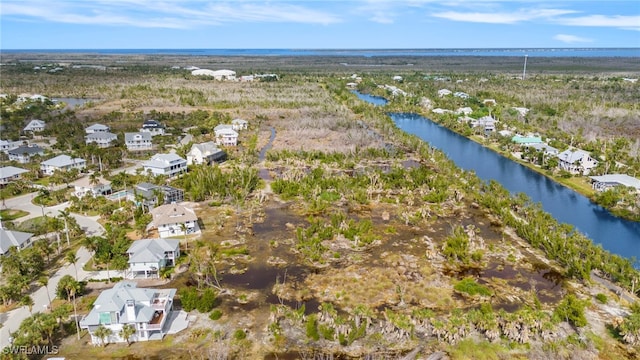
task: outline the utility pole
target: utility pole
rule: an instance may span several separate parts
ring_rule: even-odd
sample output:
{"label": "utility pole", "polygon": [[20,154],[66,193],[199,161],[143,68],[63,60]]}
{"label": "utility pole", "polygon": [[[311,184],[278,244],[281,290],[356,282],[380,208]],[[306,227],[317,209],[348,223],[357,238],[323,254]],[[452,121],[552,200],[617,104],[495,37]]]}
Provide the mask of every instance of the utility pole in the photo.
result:
{"label": "utility pole", "polygon": [[526,71],[527,61],[528,55],[525,55],[524,60],[524,66],[523,71],[522,80],[525,80],[526,76]]}

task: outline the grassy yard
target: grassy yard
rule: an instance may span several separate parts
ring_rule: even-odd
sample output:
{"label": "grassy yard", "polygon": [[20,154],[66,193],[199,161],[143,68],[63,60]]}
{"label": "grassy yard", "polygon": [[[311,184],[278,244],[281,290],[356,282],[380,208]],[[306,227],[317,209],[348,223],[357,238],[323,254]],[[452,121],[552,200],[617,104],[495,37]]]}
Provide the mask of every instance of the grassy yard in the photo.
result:
{"label": "grassy yard", "polygon": [[29,214],[28,212],[22,210],[12,209],[3,209],[5,210],[0,210],[0,219],[4,220],[5,221],[12,221],[19,218],[23,217]]}

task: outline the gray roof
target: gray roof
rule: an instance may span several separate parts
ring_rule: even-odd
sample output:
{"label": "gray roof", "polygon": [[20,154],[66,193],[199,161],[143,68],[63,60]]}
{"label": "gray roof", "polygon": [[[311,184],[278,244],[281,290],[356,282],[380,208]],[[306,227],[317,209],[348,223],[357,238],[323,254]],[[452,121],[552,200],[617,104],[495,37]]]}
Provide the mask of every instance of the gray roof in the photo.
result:
{"label": "gray roof", "polygon": [[625,174],[607,174],[600,176],[591,176],[590,178],[598,182],[609,183],[614,183],[619,184],[624,186],[633,187],[640,190],[640,179],[635,178]]}
{"label": "gray roof", "polygon": [[44,153],[44,149],[40,147],[37,145],[30,146],[26,145],[23,145],[8,151],[7,153],[11,155],[22,155],[26,154],[29,155],[33,155],[41,153]]}
{"label": "gray roof", "polygon": [[24,129],[26,131],[31,130],[29,129],[43,127],[47,124],[42,120],[34,119],[35,120],[31,120]]}
{"label": "gray roof", "polygon": [[152,224],[157,227],[163,225],[184,223],[198,220],[194,210],[178,204],[174,203],[170,204],[166,204],[155,208],[151,211],[153,218]]}
{"label": "gray roof", "polygon": [[539,151],[543,151],[549,154],[557,154],[559,150],[545,143],[535,143],[528,146],[531,147]]}
{"label": "gray roof", "polygon": [[143,122],[142,128],[164,128],[164,125],[159,122],[159,121],[151,119],[152,120],[147,120]]}
{"label": "gray roof", "polygon": [[143,167],[165,168],[166,167],[173,163],[173,164],[180,163],[184,162],[186,165],[186,160],[176,154],[170,153],[168,154],[158,154],[154,155],[151,159],[143,163]]}
{"label": "gray roof", "polygon": [[5,178],[11,177],[17,175],[27,172],[29,171],[21,168],[11,166],[7,166],[5,167],[0,167],[0,179]]}
{"label": "gray roof", "polygon": [[8,252],[10,248],[14,246],[19,248],[29,239],[33,236],[33,234],[24,232],[6,230],[0,227],[0,254],[4,254]]}
{"label": "gray roof", "polygon": [[155,263],[164,258],[164,252],[176,252],[179,248],[179,240],[173,239],[168,239],[158,238],[156,239],[143,239],[134,241],[127,251],[130,257],[129,259],[129,263],[141,263],[139,262]]}
{"label": "gray roof", "polygon": [[561,160],[568,163],[572,164],[580,160],[584,157],[589,155],[588,153],[582,150],[578,150],[574,151],[568,149],[559,154],[558,157]]}
{"label": "gray roof", "polygon": [[214,131],[218,131],[224,129],[232,129],[232,125],[228,124],[221,124],[214,127]]}
{"label": "gray roof", "polygon": [[72,164],[85,162],[85,160],[80,158],[73,158],[67,155],[62,154],[58,156],[42,162],[41,164],[43,165],[56,167],[60,167],[70,165]]}
{"label": "gray roof", "polygon": [[125,142],[133,141],[135,140],[134,136],[138,135],[143,139],[141,140],[146,140],[151,141],[152,137],[150,133],[146,132],[136,132],[132,133],[125,133]]}
{"label": "gray roof", "polygon": [[[135,282],[121,281],[111,289],[104,290],[95,301],[92,309],[88,315],[81,320],[81,326],[86,327],[100,324],[100,313],[117,312],[121,314],[119,323],[148,322],[153,318],[154,308],[140,302],[150,302],[158,295],[166,296],[172,299],[175,295],[176,289],[160,289],[138,288]],[[126,304],[127,300],[135,300],[135,319],[129,319],[126,311],[122,311]]]}
{"label": "gray roof", "polygon": [[108,126],[101,124],[96,123],[86,128],[86,130],[99,130],[97,131],[104,130],[108,130],[110,129]]}
{"label": "gray roof", "polygon": [[85,136],[87,139],[117,139],[117,135],[113,133],[109,132],[98,132],[90,134],[89,134]]}

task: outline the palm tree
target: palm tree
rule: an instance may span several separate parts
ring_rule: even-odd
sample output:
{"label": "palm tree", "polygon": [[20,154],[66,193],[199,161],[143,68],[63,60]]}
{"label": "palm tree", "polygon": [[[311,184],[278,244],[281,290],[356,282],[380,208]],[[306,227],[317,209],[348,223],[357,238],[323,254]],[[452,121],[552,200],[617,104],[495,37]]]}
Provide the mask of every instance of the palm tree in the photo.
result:
{"label": "palm tree", "polygon": [[185,250],[188,251],[188,244],[187,231],[187,227],[185,223],[181,223],[180,226],[180,228],[183,233],[184,238],[185,242]]}
{"label": "palm tree", "polygon": [[78,281],[78,277],[77,268],[76,264],[79,259],[73,251],[70,251],[66,253],[65,257],[65,261],[66,261],[71,264],[73,264],[75,272],[75,280]]}
{"label": "palm tree", "polygon": [[48,280],[49,280],[47,276],[40,276],[38,279],[38,284],[41,286],[45,287],[49,303],[49,308],[52,309],[52,303],[48,288]]}
{"label": "palm tree", "polygon": [[100,324],[93,334],[100,339],[101,343],[102,346],[105,347],[107,343],[105,340],[106,339],[112,335],[112,330],[108,328],[104,327],[104,325]]}
{"label": "palm tree", "polygon": [[134,326],[130,324],[124,324],[119,334],[127,343],[129,347],[130,344],[130,339],[136,332],[136,330]]}
{"label": "palm tree", "polygon": [[20,301],[20,305],[24,306],[28,308],[31,315],[33,314],[32,311],[32,307],[33,309],[34,302],[31,296],[27,295],[26,295],[22,297]]}
{"label": "palm tree", "polygon": [[63,210],[59,210],[59,218],[61,218],[64,222],[64,228],[66,235],[67,245],[70,246],[69,228],[69,224],[70,212],[67,208]]}

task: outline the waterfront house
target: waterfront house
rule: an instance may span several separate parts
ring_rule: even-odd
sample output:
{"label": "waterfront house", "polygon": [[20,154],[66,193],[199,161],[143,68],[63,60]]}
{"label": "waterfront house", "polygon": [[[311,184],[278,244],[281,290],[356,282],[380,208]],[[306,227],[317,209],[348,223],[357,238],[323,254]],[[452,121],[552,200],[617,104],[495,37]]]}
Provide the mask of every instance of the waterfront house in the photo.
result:
{"label": "waterfront house", "polygon": [[110,132],[110,127],[105,125],[96,123],[86,128],[85,129],[86,134],[92,134],[100,132]]}
{"label": "waterfront house", "polygon": [[492,132],[496,130],[496,126],[497,120],[490,116],[485,116],[481,118],[470,122],[472,127],[475,128],[479,128],[483,129],[485,133],[487,133]]}
{"label": "waterfront house", "polygon": [[144,121],[144,122],[140,130],[138,131],[149,133],[152,137],[158,135],[164,135],[165,131],[165,126],[158,121],[156,120],[151,119]]}
{"label": "waterfront house", "polygon": [[89,134],[85,136],[86,142],[87,145],[92,143],[96,144],[97,147],[102,148],[107,148],[111,146],[117,139],[117,135],[110,132],[95,132]]}
{"label": "waterfront house", "polygon": [[74,182],[74,195],[80,198],[84,197],[86,195],[95,197],[100,196],[111,194],[112,191],[111,182],[101,177],[97,177],[94,181],[88,176],[86,176]]}
{"label": "waterfront house", "polygon": [[[185,231],[186,229],[186,234],[192,234],[200,232],[197,221],[198,219],[194,210],[175,203],[170,204],[162,205],[155,208],[150,211],[152,215],[153,219],[151,224],[149,224],[148,229],[157,228],[160,237],[165,238],[185,235]],[[183,231],[183,225],[185,229]]]}
{"label": "waterfront house", "polygon": [[56,170],[63,171],[68,171],[72,169],[77,169],[81,172],[86,166],[86,160],[79,158],[73,158],[67,155],[63,154],[50,159],[46,160],[42,162],[40,167],[43,174],[48,175],[52,175]]}
{"label": "waterfront house", "polygon": [[44,149],[36,145],[22,145],[18,147],[7,151],[8,156],[10,161],[15,161],[19,163],[24,164],[29,163],[34,156],[44,156]]}
{"label": "waterfront house", "polygon": [[31,133],[44,131],[46,124],[43,120],[35,119],[29,122],[23,130],[23,132],[31,132]]}
{"label": "waterfront house", "polygon": [[608,174],[600,176],[591,176],[593,188],[599,191],[604,191],[611,188],[618,186],[622,186],[634,188],[638,192],[640,192],[640,179],[635,178],[625,174]]}
{"label": "waterfront house", "polygon": [[524,146],[527,146],[535,144],[539,144],[543,143],[542,138],[538,136],[524,136],[517,134],[511,138],[511,141],[516,144]]}
{"label": "waterfront house", "polygon": [[162,340],[167,331],[167,321],[171,316],[176,289],[160,289],[138,288],[135,282],[121,281],[111,289],[103,290],[94,302],[90,312],[79,321],[80,327],[87,330],[91,337],[91,342],[96,345],[102,345],[102,339],[94,333],[101,326],[111,330],[111,334],[104,339],[105,343],[122,342],[128,341],[120,336],[120,332],[125,324],[132,325],[136,331],[128,340],[133,342],[155,340]]}
{"label": "waterfront house", "polygon": [[248,128],[248,121],[241,119],[235,119],[231,121],[232,129],[237,131],[242,130],[244,130]]}
{"label": "waterfront house", "polygon": [[150,132],[139,132],[135,133],[125,133],[125,145],[129,151],[151,150],[153,148],[152,141],[152,136]]}
{"label": "waterfront house", "polygon": [[172,153],[167,154],[157,154],[153,156],[147,161],[143,163],[144,172],[149,172],[154,175],[162,175],[170,177],[176,176],[187,171],[187,161],[176,154]]}
{"label": "waterfront house", "polygon": [[175,266],[176,262],[180,255],[179,240],[175,239],[170,239],[156,238],[154,239],[142,239],[134,241],[127,251],[129,267],[127,271],[127,278],[133,279],[136,278],[155,278],[159,277],[159,273],[163,268]]}
{"label": "waterfront house", "polygon": [[221,128],[217,130],[214,130],[215,134],[216,143],[219,145],[232,146],[236,146],[238,138],[238,133],[234,130],[230,128]]}
{"label": "waterfront house", "polygon": [[598,161],[594,159],[586,152],[582,150],[577,150],[573,151],[568,149],[558,154],[559,166],[562,169],[567,171],[571,173],[577,174],[588,175],[590,171],[598,165]]}
{"label": "waterfront house", "polygon": [[545,143],[534,143],[526,146],[530,147],[543,152],[545,156],[556,156],[559,154],[559,150]]}
{"label": "waterfront house", "polygon": [[222,149],[218,148],[215,142],[211,141],[211,142],[202,143],[198,144],[193,144],[190,150],[186,155],[187,159],[187,165],[207,164],[211,164],[218,161],[222,161],[226,158],[226,154]]}
{"label": "waterfront house", "polygon": [[0,186],[4,186],[16,180],[20,179],[22,174],[28,172],[28,170],[16,167],[10,166],[0,167]]}

